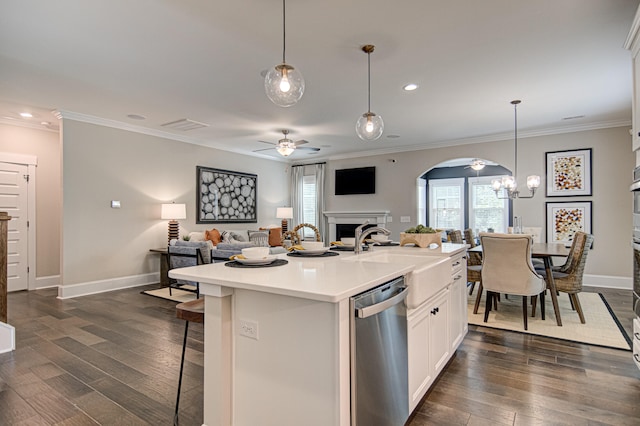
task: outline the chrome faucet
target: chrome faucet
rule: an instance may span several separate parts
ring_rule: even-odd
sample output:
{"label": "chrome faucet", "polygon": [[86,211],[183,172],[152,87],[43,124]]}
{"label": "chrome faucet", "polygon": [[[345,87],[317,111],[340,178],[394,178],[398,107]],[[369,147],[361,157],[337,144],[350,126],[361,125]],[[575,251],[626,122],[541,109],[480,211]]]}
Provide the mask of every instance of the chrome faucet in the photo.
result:
{"label": "chrome faucet", "polygon": [[364,227],[369,224],[369,220],[366,220],[362,225],[358,226],[355,230],[355,243],[354,252],[356,255],[361,253],[362,249],[362,245],[366,237],[371,234],[375,232],[381,233],[385,235],[389,235],[392,233],[387,229],[379,226],[369,228],[363,231]]}

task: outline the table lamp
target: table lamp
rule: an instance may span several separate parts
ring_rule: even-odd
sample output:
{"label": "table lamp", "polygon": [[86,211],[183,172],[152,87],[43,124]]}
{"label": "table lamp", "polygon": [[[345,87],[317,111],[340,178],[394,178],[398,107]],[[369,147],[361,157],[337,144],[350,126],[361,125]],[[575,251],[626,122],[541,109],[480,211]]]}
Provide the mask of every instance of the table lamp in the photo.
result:
{"label": "table lamp", "polygon": [[168,244],[173,239],[179,239],[179,223],[177,219],[186,219],[186,204],[178,204],[174,203],[162,204],[161,209],[161,219],[169,219],[168,226]]}
{"label": "table lamp", "polygon": [[276,217],[282,220],[281,224],[283,233],[287,232],[288,228],[288,219],[294,218],[293,217],[293,208],[291,207],[279,207],[278,209],[277,207]]}

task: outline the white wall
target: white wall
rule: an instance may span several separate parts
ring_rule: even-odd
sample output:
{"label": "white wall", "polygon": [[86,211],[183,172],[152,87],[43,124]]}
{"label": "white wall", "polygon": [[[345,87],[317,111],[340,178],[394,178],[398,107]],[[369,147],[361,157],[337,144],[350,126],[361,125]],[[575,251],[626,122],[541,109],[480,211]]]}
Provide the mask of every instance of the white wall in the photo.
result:
{"label": "white wall", "polygon": [[[149,253],[149,249],[167,246],[167,221],[160,219],[160,204],[173,201],[187,204],[187,219],[180,221],[182,232],[210,229],[255,229],[259,226],[278,223],[275,217],[276,207],[288,204],[289,180],[284,163],[245,156],[147,135],[65,119],[63,123],[63,197],[62,286],[97,282],[96,290],[129,285],[137,277],[159,273],[159,257]],[[258,224],[195,225],[196,185],[196,165],[258,174]],[[121,209],[110,209],[110,200],[120,200]]]}
{"label": "white wall", "polygon": [[[593,276],[624,277],[629,283],[632,272],[632,254],[630,246],[631,230],[631,198],[629,187],[635,162],[631,149],[631,139],[628,127],[615,128],[518,139],[518,173],[522,186],[524,177],[531,174],[539,174],[542,178],[541,189],[533,199],[522,199],[514,201],[514,214],[523,217],[523,226],[541,226],[546,237],[545,212],[545,202],[572,201],[592,201],[594,248],[590,253],[585,272]],[[513,170],[513,140],[478,144],[464,145],[410,152],[332,161],[327,164],[327,191],[326,210],[390,210],[393,220],[389,227],[396,239],[401,231],[420,222],[417,217],[416,178],[440,163],[455,158],[481,158],[493,161]],[[593,197],[545,197],[545,152],[592,147]],[[376,195],[334,196],[334,170],[342,168],[376,166],[377,182]],[[400,216],[411,216],[411,223],[400,223]],[[395,159],[395,163],[388,160]]]}

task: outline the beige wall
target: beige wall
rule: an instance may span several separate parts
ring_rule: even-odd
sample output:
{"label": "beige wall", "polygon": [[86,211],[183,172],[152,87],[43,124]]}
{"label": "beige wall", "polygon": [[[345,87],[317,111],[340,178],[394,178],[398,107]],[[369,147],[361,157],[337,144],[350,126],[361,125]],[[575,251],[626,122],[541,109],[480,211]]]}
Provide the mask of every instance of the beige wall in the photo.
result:
{"label": "beige wall", "polygon": [[[167,246],[167,221],[160,220],[160,204],[173,201],[187,204],[187,219],[180,222],[182,232],[215,228],[221,229],[257,229],[258,226],[279,223],[275,217],[276,207],[288,204],[289,181],[286,167],[283,163],[250,157],[152,136],[70,120],[63,120],[63,259],[63,285],[67,285],[158,272],[158,257],[150,254],[148,249]],[[195,225],[196,184],[196,165],[258,174],[258,224]],[[120,200],[121,209],[110,209],[110,200]]]}
{"label": "beige wall", "polygon": [[[593,233],[596,239],[586,267],[586,274],[622,277],[632,277],[632,256],[630,247],[631,219],[631,198],[629,190],[635,159],[631,149],[631,139],[628,127],[615,128],[527,138],[520,138],[518,142],[519,152],[518,171],[520,185],[524,185],[524,177],[531,174],[538,174],[542,176],[541,191],[531,200],[522,199],[514,201],[514,214],[523,217],[523,226],[541,226],[545,235],[545,202],[572,201],[592,201]],[[419,151],[332,161],[327,166],[326,210],[390,210],[393,220],[389,227],[397,239],[401,231],[419,222],[417,214],[416,178],[443,161],[458,158],[480,158],[493,161],[513,170],[513,140],[495,142],[456,146]],[[544,189],[545,183],[545,152],[592,147],[593,197],[546,197]],[[377,166],[377,186],[375,195],[334,196],[334,169],[365,166]],[[400,223],[400,216],[411,216],[411,223]],[[395,159],[395,163],[388,160]]]}
{"label": "beige wall", "polygon": [[59,275],[60,261],[60,233],[61,199],[60,172],[61,167],[59,133],[55,132],[8,125],[0,124],[0,152],[30,155],[37,157],[36,178],[36,261],[36,277],[50,277]]}

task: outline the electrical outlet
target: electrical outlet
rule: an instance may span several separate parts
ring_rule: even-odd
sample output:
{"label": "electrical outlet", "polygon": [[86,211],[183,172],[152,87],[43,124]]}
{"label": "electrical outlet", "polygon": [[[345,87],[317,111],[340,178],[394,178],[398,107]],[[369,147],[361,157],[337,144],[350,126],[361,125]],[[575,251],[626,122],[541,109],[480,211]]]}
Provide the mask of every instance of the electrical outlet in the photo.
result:
{"label": "electrical outlet", "polygon": [[411,221],[410,216],[401,216],[400,221],[402,223],[409,223]]}
{"label": "electrical outlet", "polygon": [[239,320],[239,334],[253,339],[258,340],[258,323],[254,321],[246,320]]}

